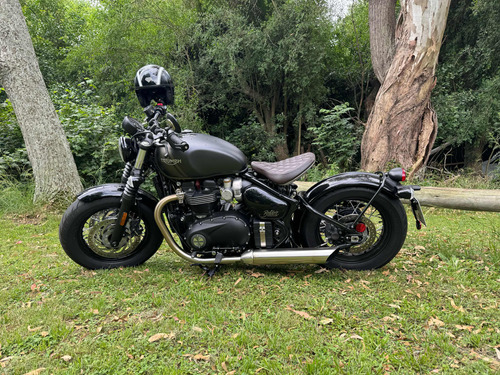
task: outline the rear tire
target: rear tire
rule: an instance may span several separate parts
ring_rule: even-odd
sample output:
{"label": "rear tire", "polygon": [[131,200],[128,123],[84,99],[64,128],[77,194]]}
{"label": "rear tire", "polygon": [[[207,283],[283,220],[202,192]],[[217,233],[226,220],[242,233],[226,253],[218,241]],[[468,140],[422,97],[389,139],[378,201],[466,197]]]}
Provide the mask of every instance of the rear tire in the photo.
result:
{"label": "rear tire", "polygon": [[[331,257],[325,265],[329,268],[336,268],[360,270],[374,269],[382,267],[394,258],[402,247],[406,237],[407,229],[407,220],[406,213],[399,199],[380,193],[374,200],[359,222],[364,224],[365,229],[360,233],[361,243],[340,251]],[[352,187],[336,190],[320,198],[312,204],[315,209],[322,213],[346,224],[352,223],[376,192],[372,189]],[[327,223],[316,215],[307,212],[302,221],[300,232],[304,247],[331,247],[343,244],[342,234],[331,224]]]}
{"label": "rear tire", "polygon": [[59,236],[62,247],[68,256],[77,263],[84,267],[91,269],[126,267],[142,264],[153,255],[161,245],[163,238],[155,222],[153,209],[139,202],[135,210],[129,213],[125,233],[119,248],[115,249],[110,246],[109,241],[113,226],[120,207],[120,197],[105,197],[89,202],[77,200],[67,209],[62,218],[59,228]]}

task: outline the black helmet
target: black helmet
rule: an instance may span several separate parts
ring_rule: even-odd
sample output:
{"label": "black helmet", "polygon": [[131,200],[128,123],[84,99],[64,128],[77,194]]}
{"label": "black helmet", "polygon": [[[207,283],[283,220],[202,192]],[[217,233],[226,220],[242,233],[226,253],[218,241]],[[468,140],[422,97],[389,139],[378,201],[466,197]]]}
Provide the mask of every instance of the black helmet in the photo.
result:
{"label": "black helmet", "polygon": [[157,65],[146,65],[137,71],[134,81],[136,94],[142,107],[149,106],[152,100],[166,105],[170,105],[174,103],[174,86],[170,75],[164,68]]}

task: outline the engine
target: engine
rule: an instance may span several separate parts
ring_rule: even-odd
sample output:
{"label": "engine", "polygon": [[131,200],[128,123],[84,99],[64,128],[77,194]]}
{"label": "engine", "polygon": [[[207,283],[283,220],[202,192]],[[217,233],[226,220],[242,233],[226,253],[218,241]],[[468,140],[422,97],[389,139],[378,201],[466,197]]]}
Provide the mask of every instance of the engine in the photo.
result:
{"label": "engine", "polygon": [[184,192],[185,203],[189,209],[189,214],[184,217],[187,227],[183,234],[184,241],[195,251],[200,252],[217,250],[222,251],[232,251],[244,249],[250,240],[251,235],[248,217],[240,211],[241,206],[237,203],[241,198],[241,178],[233,180],[228,178],[223,181],[221,186],[214,180],[209,180],[185,182],[181,185]]}
{"label": "engine", "polygon": [[184,212],[180,221],[182,222],[180,234],[191,250],[201,253],[218,251],[225,254],[238,253],[249,248],[272,248],[282,243],[290,235],[285,224],[281,221],[288,211],[288,204],[260,188],[243,181],[239,178],[226,178],[222,180],[208,180],[183,182],[181,186],[184,196]]}

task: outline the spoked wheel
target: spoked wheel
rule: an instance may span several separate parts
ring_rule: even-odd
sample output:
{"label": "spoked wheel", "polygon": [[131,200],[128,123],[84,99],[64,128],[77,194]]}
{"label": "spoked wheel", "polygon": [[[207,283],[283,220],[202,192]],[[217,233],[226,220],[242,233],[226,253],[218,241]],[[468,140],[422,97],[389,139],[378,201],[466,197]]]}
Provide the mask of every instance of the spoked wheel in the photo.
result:
{"label": "spoked wheel", "polygon": [[[340,251],[330,258],[325,266],[333,268],[355,269],[360,270],[380,268],[394,258],[401,248],[405,240],[407,229],[407,220],[405,211],[400,201],[383,194],[379,194],[354,226],[356,230],[356,235],[349,235],[336,227],[315,215],[308,213],[302,221],[301,230],[302,239],[305,247],[332,247],[349,243],[351,246]],[[313,203],[313,207],[317,210],[347,226],[352,226],[360,214],[365,208],[376,191],[364,188],[347,188],[337,190],[322,197]]]}
{"label": "spoked wheel", "polygon": [[123,267],[139,265],[151,257],[161,245],[163,238],[155,223],[152,209],[140,203],[134,212],[130,212],[122,239],[117,247],[111,246],[110,240],[119,210],[120,204],[120,197],[107,197],[91,202],[75,201],[64,214],[60,224],[59,233],[61,245],[70,258],[79,264],[89,269]]}

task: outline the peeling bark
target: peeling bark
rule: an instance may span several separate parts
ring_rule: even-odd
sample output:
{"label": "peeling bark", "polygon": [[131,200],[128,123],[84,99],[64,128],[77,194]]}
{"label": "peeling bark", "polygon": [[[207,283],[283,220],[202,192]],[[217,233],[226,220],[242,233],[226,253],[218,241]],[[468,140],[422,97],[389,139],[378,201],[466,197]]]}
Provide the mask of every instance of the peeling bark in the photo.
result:
{"label": "peeling bark", "polygon": [[370,50],[373,69],[378,81],[382,84],[384,81],[392,61],[395,49],[395,32],[396,22],[395,14],[396,0],[369,0],[369,17],[370,39]]}
{"label": "peeling bark", "polygon": [[403,0],[396,30],[396,50],[391,64],[384,81],[378,93],[373,110],[368,120],[362,143],[362,169],[370,171],[381,170],[391,163],[399,164],[414,173],[427,162],[437,131],[437,117],[430,103],[431,92],[436,83],[435,70],[446,22],[450,0]]}
{"label": "peeling bark", "polygon": [[4,88],[12,104],[23,135],[29,159],[32,165],[35,182],[35,201],[48,202],[56,200],[71,198],[83,189],[81,184],[73,157],[63,130],[51,101],[41,74],[22,10],[18,0],[1,0],[0,5],[0,83]]}

